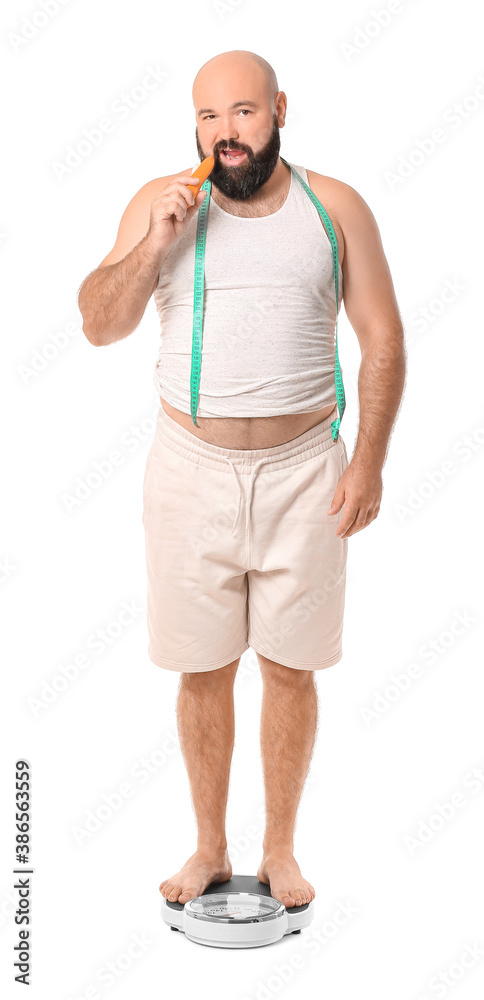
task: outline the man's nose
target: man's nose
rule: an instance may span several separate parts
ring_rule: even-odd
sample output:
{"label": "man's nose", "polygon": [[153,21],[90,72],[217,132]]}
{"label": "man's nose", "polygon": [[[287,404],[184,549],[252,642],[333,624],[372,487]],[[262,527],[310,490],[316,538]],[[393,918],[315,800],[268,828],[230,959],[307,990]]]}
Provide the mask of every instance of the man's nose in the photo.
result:
{"label": "man's nose", "polygon": [[214,141],[214,148],[217,144],[221,144],[220,148],[223,148],[224,144],[229,146],[231,139],[238,144],[239,138],[239,134],[237,129],[232,123],[232,125],[228,122],[221,122],[218,131],[217,136]]}

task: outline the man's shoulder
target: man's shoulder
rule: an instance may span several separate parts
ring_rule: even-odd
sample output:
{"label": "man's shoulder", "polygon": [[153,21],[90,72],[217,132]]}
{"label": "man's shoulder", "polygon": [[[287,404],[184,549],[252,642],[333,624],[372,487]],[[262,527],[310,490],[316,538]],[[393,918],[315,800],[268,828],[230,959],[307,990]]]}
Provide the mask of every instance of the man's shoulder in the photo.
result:
{"label": "man's shoulder", "polygon": [[330,176],[320,174],[314,171],[307,170],[309,185],[328,212],[331,218],[339,224],[343,233],[347,235],[353,230],[362,230],[369,226],[376,227],[376,220],[370,207],[361,194],[353,187],[345,182]]}
{"label": "man's shoulder", "polygon": [[328,175],[323,175],[313,170],[307,169],[308,183],[310,188],[324,205],[324,198],[335,204],[334,207],[354,204],[361,197],[354,187],[343,181]]}

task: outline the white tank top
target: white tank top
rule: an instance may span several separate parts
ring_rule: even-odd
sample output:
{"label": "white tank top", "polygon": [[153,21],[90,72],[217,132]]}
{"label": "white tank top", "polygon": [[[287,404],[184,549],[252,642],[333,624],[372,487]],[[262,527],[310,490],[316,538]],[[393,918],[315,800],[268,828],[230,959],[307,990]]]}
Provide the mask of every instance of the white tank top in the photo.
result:
{"label": "white tank top", "polygon": [[[224,211],[211,197],[208,213],[205,259],[205,297],[198,412],[199,417],[258,417],[310,412],[336,402],[335,379],[335,341],[336,307],[331,244],[315,205],[292,173],[289,193],[281,208],[271,215],[257,218],[238,217]],[[180,411],[190,414],[190,386],[193,319],[194,274],[197,216],[195,212],[190,223],[164,259],[154,297],[161,324],[161,344],[153,380],[159,395]],[[291,164],[307,184],[306,168]],[[342,300],[342,271],[339,267],[339,304]]]}

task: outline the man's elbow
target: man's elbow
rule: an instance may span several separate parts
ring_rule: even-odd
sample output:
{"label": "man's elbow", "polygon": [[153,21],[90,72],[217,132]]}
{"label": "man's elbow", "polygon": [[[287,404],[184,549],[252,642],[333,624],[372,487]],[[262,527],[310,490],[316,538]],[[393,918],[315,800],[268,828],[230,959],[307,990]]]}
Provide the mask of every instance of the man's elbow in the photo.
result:
{"label": "man's elbow", "polygon": [[88,327],[84,320],[82,327],[82,331],[91,345],[96,346],[102,346],[102,342],[96,334],[95,330]]}
{"label": "man's elbow", "polygon": [[128,336],[134,329],[134,325],[126,326],[117,326],[116,328],[104,329],[101,333],[99,327],[89,327],[85,319],[82,326],[83,332],[90,344],[97,347],[106,346],[121,340]]}

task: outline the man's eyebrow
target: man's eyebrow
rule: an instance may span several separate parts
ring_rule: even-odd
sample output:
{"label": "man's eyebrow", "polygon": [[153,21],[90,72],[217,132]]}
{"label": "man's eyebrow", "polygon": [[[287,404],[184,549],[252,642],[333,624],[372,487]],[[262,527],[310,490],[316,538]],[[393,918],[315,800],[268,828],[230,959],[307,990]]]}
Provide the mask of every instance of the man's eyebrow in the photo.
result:
{"label": "man's eyebrow", "polygon": [[[255,107],[259,106],[256,103],[249,100],[244,101],[240,101],[236,102],[230,106],[229,110],[237,109],[235,108],[246,105],[248,106]],[[198,117],[206,113],[215,113],[214,109],[208,108],[203,108],[198,111]]]}

